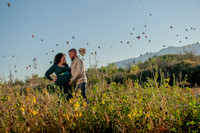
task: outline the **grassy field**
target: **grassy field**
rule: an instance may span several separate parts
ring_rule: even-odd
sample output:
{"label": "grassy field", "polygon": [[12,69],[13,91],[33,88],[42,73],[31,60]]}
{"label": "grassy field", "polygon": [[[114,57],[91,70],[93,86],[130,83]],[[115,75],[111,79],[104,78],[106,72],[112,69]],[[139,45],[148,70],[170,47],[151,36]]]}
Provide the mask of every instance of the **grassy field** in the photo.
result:
{"label": "grassy field", "polygon": [[[53,90],[48,87],[50,83],[43,78],[34,76],[24,82],[20,82],[18,81],[14,83],[6,82],[0,84],[0,132],[65,132],[190,132],[194,133],[200,132],[200,90],[197,86],[191,87],[187,87],[175,81],[179,81],[179,80],[167,78],[162,74],[157,72],[158,70],[152,72],[153,77],[145,77],[145,82],[141,82],[141,78],[136,79],[130,78],[124,70],[120,69],[116,70],[125,74],[125,78],[120,82],[115,82],[115,78],[112,77],[116,73],[115,68],[109,69],[102,68],[99,70],[94,68],[87,72],[88,79],[87,94],[89,105],[82,97],[79,91],[76,93],[73,92],[73,98],[68,101],[66,100],[66,96],[58,88]],[[142,72],[134,65],[129,72],[130,74],[136,73],[135,70]],[[173,80],[173,86],[169,82]]]}
{"label": "grassy field", "polygon": [[77,94],[73,93],[73,98],[68,101],[59,89],[54,92],[48,91],[45,87],[41,89],[25,88],[19,88],[7,85],[8,84],[1,84],[0,89],[0,132],[78,132],[106,132],[110,131],[119,132],[200,132],[200,106],[199,89],[195,88],[182,88],[178,86],[172,86],[168,85],[169,79],[163,79],[162,84],[158,84],[155,80],[148,79],[148,82],[142,86],[136,81],[130,80],[125,81],[123,84],[112,82],[109,84],[102,80],[92,85],[88,85],[87,95],[89,103],[88,105],[81,96],[79,91]]}

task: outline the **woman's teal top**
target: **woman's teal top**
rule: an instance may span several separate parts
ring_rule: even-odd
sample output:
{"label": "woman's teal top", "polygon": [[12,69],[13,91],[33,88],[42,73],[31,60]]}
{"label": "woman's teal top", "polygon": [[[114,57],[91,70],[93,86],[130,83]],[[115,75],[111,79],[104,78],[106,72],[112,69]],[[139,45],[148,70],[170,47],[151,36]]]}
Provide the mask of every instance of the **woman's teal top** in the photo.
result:
{"label": "woman's teal top", "polygon": [[55,73],[57,77],[57,81],[56,79],[55,84],[61,87],[67,88],[68,86],[69,88],[68,82],[69,84],[69,80],[71,77],[71,71],[70,67],[66,64],[66,66],[64,67],[59,67],[58,65],[54,64],[46,71],[45,75],[50,81],[53,80],[50,76],[52,73]]}

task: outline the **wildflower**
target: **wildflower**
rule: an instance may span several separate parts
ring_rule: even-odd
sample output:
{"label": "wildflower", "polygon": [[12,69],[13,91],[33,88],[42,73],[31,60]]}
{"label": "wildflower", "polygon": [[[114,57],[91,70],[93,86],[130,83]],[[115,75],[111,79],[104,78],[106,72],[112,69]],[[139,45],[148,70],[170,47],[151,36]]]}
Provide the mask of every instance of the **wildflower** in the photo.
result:
{"label": "wildflower", "polygon": [[131,119],[132,119],[131,113],[130,112],[127,116]]}
{"label": "wildflower", "polygon": [[79,103],[77,101],[75,104],[75,108],[78,108],[79,107]]}
{"label": "wildflower", "polygon": [[69,117],[68,114],[66,114],[66,117],[69,121]]}
{"label": "wildflower", "polygon": [[69,103],[71,103],[71,99],[69,99]]}
{"label": "wildflower", "polygon": [[33,111],[33,115],[36,115],[37,112],[35,111]]}
{"label": "wildflower", "polygon": [[165,79],[169,84],[169,78],[168,78],[166,79]]}
{"label": "wildflower", "polygon": [[23,102],[21,102],[21,107],[23,107]]}
{"label": "wildflower", "polygon": [[84,100],[83,106],[86,107],[86,102]]}
{"label": "wildflower", "polygon": [[32,111],[29,107],[28,110],[31,114],[32,112]]}
{"label": "wildflower", "polygon": [[112,85],[115,86],[116,86],[116,82],[113,82]]}
{"label": "wildflower", "polygon": [[79,111],[79,117],[83,116],[82,115],[81,111],[80,113]]}
{"label": "wildflower", "polygon": [[75,92],[73,92],[72,95],[75,96]]}
{"label": "wildflower", "polygon": [[34,95],[33,99],[34,98],[33,102],[36,103],[36,99]]}
{"label": "wildflower", "polygon": [[26,87],[26,91],[29,91],[31,89],[27,88]]}
{"label": "wildflower", "polygon": [[26,99],[27,103],[29,100],[27,97]]}
{"label": "wildflower", "polygon": [[76,117],[78,117],[78,113],[75,109],[75,113]]}

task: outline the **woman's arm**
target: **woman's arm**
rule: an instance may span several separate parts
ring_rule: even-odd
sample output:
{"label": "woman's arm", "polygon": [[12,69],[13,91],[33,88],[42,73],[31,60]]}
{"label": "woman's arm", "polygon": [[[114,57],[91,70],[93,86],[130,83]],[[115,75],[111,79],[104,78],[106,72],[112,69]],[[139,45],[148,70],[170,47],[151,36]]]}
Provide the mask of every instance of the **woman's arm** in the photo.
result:
{"label": "woman's arm", "polygon": [[49,79],[51,82],[53,80],[50,75],[54,72],[55,72],[56,68],[55,64],[53,64],[45,73],[45,77]]}

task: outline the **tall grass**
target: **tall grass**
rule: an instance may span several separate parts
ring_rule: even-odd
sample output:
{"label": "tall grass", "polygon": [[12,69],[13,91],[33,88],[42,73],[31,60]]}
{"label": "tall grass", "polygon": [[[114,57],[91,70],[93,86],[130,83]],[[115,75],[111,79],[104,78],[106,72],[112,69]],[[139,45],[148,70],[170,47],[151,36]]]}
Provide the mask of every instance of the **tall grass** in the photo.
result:
{"label": "tall grass", "polygon": [[[153,79],[148,78],[148,82],[141,85],[138,80],[133,81],[129,79],[120,84],[112,81],[108,84],[104,79],[102,74],[100,77],[95,69],[95,72],[89,76],[93,78],[88,80],[93,82],[87,86],[87,94],[89,105],[82,97],[80,91],[76,93],[73,92],[73,98],[68,101],[62,91],[57,88],[55,92],[49,90],[45,87],[38,89],[30,88],[26,88],[26,86],[19,88],[5,84],[0,84],[0,132],[111,132],[109,131],[118,132],[200,132],[200,104],[199,89],[197,88],[179,87],[178,85],[170,86],[169,84],[169,80],[162,77],[160,82],[157,82],[156,73]],[[42,83],[43,87],[46,83]]]}

